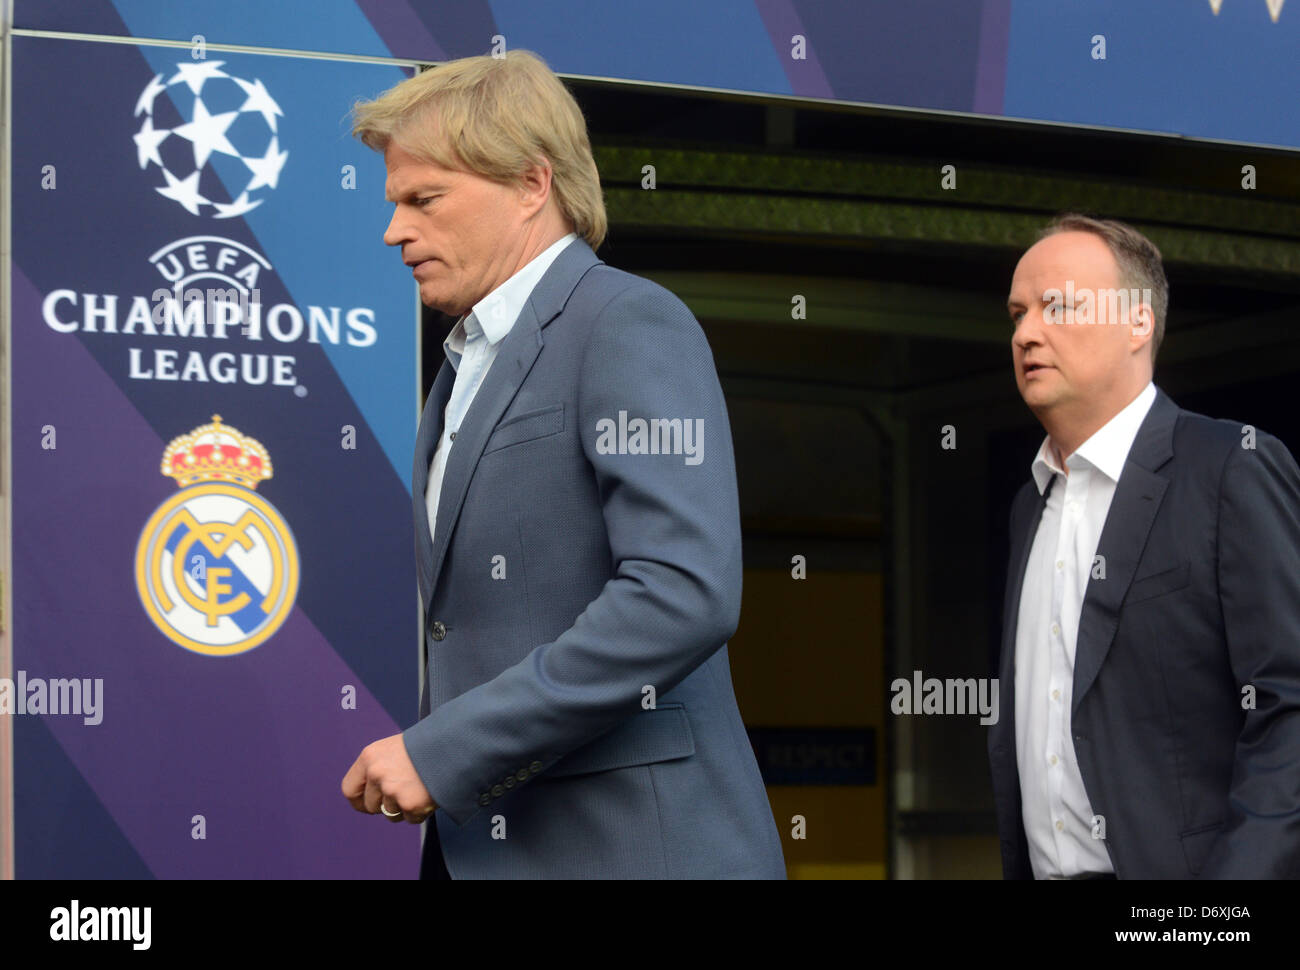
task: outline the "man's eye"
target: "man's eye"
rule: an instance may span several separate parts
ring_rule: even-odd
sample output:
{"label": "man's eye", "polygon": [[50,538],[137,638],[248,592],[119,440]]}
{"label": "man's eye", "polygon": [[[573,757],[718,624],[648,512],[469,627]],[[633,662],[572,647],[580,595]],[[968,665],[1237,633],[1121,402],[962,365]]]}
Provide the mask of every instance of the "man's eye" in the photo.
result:
{"label": "man's eye", "polygon": [[416,205],[423,208],[432,202],[437,200],[438,196],[419,197],[416,201]]}

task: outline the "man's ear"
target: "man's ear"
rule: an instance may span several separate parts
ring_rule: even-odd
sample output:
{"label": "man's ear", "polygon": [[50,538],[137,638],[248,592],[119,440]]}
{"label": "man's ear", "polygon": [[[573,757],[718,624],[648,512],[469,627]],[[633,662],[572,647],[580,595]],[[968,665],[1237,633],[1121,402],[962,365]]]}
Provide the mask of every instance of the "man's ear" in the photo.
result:
{"label": "man's ear", "polygon": [[549,161],[543,157],[524,171],[520,178],[518,185],[521,201],[527,206],[541,209],[550,197],[552,185],[553,171]]}
{"label": "man's ear", "polygon": [[1152,339],[1154,331],[1154,313],[1150,304],[1144,302],[1129,308],[1129,349],[1131,353],[1137,353]]}

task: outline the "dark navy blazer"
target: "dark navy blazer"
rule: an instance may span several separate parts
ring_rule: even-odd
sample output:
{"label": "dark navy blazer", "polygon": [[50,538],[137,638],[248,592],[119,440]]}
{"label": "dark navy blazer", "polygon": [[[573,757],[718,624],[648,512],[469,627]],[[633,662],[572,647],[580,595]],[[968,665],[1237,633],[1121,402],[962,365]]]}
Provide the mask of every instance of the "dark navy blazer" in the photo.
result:
{"label": "dark navy blazer", "polygon": [[[1105,579],[1090,577],[1081,611],[1075,659],[1071,731],[1082,779],[1094,812],[1104,818],[1105,845],[1119,878],[1295,878],[1300,876],[1300,471],[1286,447],[1272,436],[1256,431],[1253,444],[1241,425],[1187,412],[1159,391],[1127,457],[1096,551],[1105,560]],[[1030,481],[1014,499],[999,676],[1003,717],[990,729],[988,740],[1004,871],[1007,878],[1032,878],[1022,818],[1015,741],[1014,655],[1020,595],[1030,547],[1046,501]]]}

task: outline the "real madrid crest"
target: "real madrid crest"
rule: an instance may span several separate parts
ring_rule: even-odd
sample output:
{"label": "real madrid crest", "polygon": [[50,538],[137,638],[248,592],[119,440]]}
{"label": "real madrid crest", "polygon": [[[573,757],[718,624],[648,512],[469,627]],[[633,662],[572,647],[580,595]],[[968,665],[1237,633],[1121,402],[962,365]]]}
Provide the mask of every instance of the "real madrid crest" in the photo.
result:
{"label": "real madrid crest", "polygon": [[175,478],[182,490],[159,506],[145,525],[136,549],[135,568],[137,589],[146,612],[164,634],[185,649],[211,656],[232,656],[261,645],[278,630],[294,605],[299,581],[298,556],[292,534],[276,508],[255,492],[258,482],[273,477],[270,455],[258,441],[244,435],[214,415],[211,423],[172,440],[163,453],[161,474]]}

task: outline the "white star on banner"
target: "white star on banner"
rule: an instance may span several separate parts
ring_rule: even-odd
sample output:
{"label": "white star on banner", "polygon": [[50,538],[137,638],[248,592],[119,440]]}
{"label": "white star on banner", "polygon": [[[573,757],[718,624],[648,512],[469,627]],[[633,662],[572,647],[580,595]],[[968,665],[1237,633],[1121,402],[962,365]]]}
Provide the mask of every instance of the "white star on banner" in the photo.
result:
{"label": "white star on banner", "polygon": [[[1274,23],[1278,22],[1285,0],[1265,0],[1271,19]],[[1224,0],[1209,0],[1212,13],[1216,16],[1220,13]]]}
{"label": "white star on banner", "polygon": [[136,104],[134,115],[138,116],[142,113],[152,114],[154,102],[158,94],[165,90],[166,85],[161,83],[162,75],[157,73],[142,93]]}
{"label": "white star on banner", "polygon": [[163,173],[168,183],[167,188],[156,188],[157,193],[178,202],[193,215],[199,215],[199,206],[211,202],[199,194],[198,187],[200,172],[197,170],[184,180],[177,179],[168,171],[164,168]]}
{"label": "white star on banner", "polygon": [[238,157],[239,153],[226,137],[225,133],[238,115],[238,112],[227,112],[211,116],[202,101],[195,99],[193,120],[173,129],[174,133],[193,142],[196,168],[201,169],[214,151]]}
{"label": "white star on banner", "polygon": [[231,78],[244,90],[248,97],[239,110],[243,112],[256,111],[261,114],[273,133],[277,130],[276,116],[283,116],[283,112],[264,87],[259,77],[252,84],[240,78]]}
{"label": "white star on banner", "polygon": [[165,167],[158,151],[158,145],[172,133],[168,129],[158,130],[153,127],[151,115],[146,117],[140,131],[133,136],[137,149],[139,165],[143,170],[151,160],[161,168]]}
{"label": "white star on banner", "polygon": [[224,77],[230,76],[219,69],[225,62],[217,61],[201,61],[196,63],[188,63],[182,62],[177,65],[178,71],[167,83],[171,85],[183,80],[197,98],[204,82],[209,78]]}
{"label": "white star on banner", "polygon": [[221,219],[237,217],[259,206],[264,200],[249,201],[248,191],[243,191],[235,201],[229,204],[213,203],[216,210],[215,218]]}
{"label": "white star on banner", "polygon": [[288,156],[288,152],[279,150],[277,136],[273,136],[265,156],[260,159],[244,157],[243,160],[254,176],[247,186],[247,190],[251,191],[267,185],[273,189],[277,187],[279,175]]}

